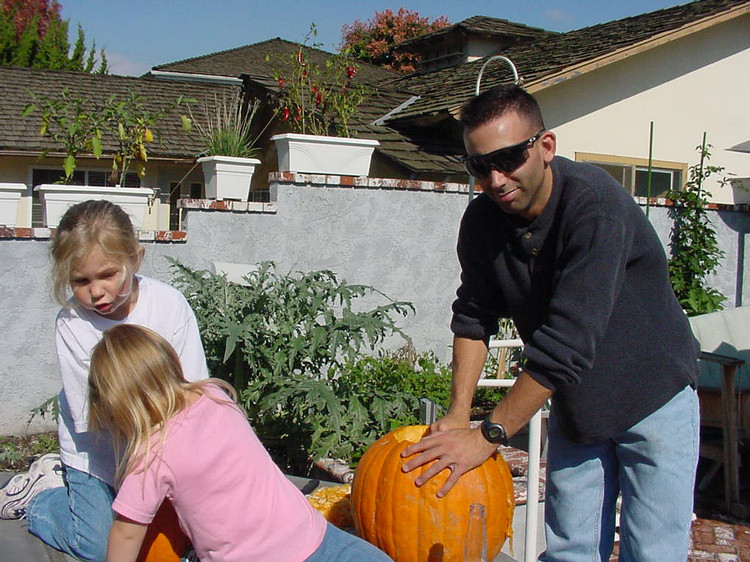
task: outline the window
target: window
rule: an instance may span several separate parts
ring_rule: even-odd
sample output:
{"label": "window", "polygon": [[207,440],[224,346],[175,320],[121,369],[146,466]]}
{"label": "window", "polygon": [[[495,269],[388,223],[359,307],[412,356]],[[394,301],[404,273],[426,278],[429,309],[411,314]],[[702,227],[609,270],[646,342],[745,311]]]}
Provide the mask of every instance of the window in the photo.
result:
{"label": "window", "polygon": [[[634,196],[645,197],[649,195],[648,183],[649,177],[647,159],[630,158],[599,154],[576,152],[576,161],[588,162],[605,170]],[[674,189],[679,190],[682,186],[687,173],[687,164],[678,162],[653,160],[651,168],[651,182],[650,197],[664,197],[668,191]]]}

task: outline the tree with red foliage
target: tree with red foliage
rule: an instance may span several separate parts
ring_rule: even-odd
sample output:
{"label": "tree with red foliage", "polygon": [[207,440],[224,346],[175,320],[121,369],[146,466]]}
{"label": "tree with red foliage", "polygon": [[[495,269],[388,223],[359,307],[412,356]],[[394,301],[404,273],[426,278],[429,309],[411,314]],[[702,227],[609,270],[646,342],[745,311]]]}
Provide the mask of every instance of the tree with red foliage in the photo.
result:
{"label": "tree with red foliage", "polygon": [[16,31],[16,37],[19,39],[30,25],[35,22],[39,36],[43,37],[52,22],[60,20],[61,5],[55,0],[2,0],[2,6],[4,14],[12,20]]}
{"label": "tree with red foliage", "polygon": [[419,60],[419,54],[402,51],[395,52],[390,49],[395,44],[450,25],[449,21],[444,15],[430,22],[429,18],[420,16],[417,12],[402,7],[395,13],[389,9],[375,13],[375,17],[365,22],[357,20],[351,25],[343,25],[342,30],[342,51],[358,59],[383,67],[403,72],[413,72]]}
{"label": "tree with red foliage", "polygon": [[[68,38],[68,21],[60,19],[61,6],[57,0],[0,0],[0,65],[39,68],[58,70],[72,70],[93,72],[96,62],[96,50],[95,43],[87,53],[84,34],[82,28],[78,27],[77,38],[72,50]],[[104,73],[108,72],[105,53],[101,51],[97,72]]]}

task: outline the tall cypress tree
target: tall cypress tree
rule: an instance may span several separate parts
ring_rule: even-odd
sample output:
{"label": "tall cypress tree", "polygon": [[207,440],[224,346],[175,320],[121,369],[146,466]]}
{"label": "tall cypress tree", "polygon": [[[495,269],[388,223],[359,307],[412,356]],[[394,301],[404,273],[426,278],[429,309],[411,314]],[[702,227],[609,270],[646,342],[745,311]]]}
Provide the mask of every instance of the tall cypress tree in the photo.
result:
{"label": "tall cypress tree", "polygon": [[106,58],[103,49],[99,54],[99,66],[96,67],[96,50],[95,42],[89,51],[85,45],[85,36],[82,28],[78,25],[77,39],[71,50],[68,33],[69,25],[67,20],[62,20],[60,16],[60,4],[55,0],[0,0],[0,65],[5,65],[57,70],[71,70],[102,73],[108,73]]}

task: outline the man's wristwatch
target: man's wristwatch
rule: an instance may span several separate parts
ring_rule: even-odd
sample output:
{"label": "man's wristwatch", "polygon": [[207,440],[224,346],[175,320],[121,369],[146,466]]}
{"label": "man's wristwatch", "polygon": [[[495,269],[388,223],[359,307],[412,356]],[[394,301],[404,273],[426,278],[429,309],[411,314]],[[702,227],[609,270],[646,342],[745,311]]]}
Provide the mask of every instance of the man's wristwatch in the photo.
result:
{"label": "man's wristwatch", "polygon": [[494,444],[504,445],[506,446],[510,443],[504,427],[500,424],[491,422],[489,414],[482,422],[480,427],[482,434],[487,441]]}

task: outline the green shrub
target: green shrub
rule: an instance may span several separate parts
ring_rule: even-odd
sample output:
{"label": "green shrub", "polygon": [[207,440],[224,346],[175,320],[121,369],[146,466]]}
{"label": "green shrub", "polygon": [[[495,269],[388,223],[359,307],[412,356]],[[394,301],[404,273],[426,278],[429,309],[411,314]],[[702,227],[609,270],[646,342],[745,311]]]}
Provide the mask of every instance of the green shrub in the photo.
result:
{"label": "green shrub", "polygon": [[[225,276],[194,270],[173,260],[175,280],[195,311],[211,373],[232,383],[238,391],[255,431],[281,467],[299,474],[308,473],[314,460],[333,456],[354,465],[372,442],[395,427],[419,422],[420,398],[430,398],[438,404],[438,415],[445,414],[451,399],[451,370],[431,352],[418,354],[410,344],[397,351],[369,355],[388,335],[403,334],[393,319],[414,309],[409,303],[392,301],[371,287],[342,283],[330,270],[280,275],[271,262],[260,263],[246,278],[248,286],[228,282]],[[494,405],[504,393],[501,389],[478,389],[476,403]],[[368,296],[367,303],[379,296],[386,303],[369,309],[361,300]]]}
{"label": "green shrub", "polygon": [[[247,286],[229,282],[225,276],[194,270],[173,260],[175,283],[183,292],[195,311],[211,373],[232,383],[238,391],[256,432],[283,465],[296,469],[313,459],[334,454],[343,455],[349,451],[348,442],[362,442],[361,427],[369,426],[368,416],[402,415],[402,406],[385,406],[376,398],[366,398],[339,379],[345,365],[353,362],[392,335],[403,335],[394,318],[414,310],[410,303],[393,301],[372,287],[342,283],[332,271],[280,274],[272,262],[264,262],[246,276]],[[368,307],[375,298],[384,303]]]}
{"label": "green shrub", "polygon": [[[711,222],[707,211],[710,194],[704,187],[704,183],[713,175],[724,171],[724,167],[709,165],[711,145],[706,143],[706,136],[704,132],[702,144],[696,147],[700,155],[699,162],[689,168],[689,179],[681,189],[670,191],[667,196],[675,202],[669,213],[673,221],[671,236],[671,256],[669,260],[669,275],[674,292],[684,310],[690,316],[709,313],[723,309],[723,305],[727,298],[717,289],[709,285],[708,277],[716,272],[725,256],[724,252],[720,247],[716,231]],[[723,178],[719,184],[726,184],[727,179]]]}

